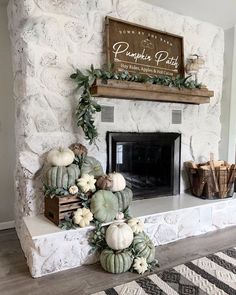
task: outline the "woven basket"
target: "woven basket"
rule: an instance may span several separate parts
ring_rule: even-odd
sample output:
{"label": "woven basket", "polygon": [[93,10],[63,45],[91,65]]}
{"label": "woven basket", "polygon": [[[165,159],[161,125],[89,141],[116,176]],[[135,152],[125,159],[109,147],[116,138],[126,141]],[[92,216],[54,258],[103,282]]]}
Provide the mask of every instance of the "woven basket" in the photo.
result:
{"label": "woven basket", "polygon": [[[199,168],[191,168],[185,167],[188,175],[190,186],[191,191],[193,195],[206,199],[226,198],[232,196],[234,192],[234,184],[236,177],[236,173],[235,169],[224,169],[226,170],[215,169],[214,172],[211,170],[206,170]],[[213,174],[213,173],[215,173],[215,178]]]}

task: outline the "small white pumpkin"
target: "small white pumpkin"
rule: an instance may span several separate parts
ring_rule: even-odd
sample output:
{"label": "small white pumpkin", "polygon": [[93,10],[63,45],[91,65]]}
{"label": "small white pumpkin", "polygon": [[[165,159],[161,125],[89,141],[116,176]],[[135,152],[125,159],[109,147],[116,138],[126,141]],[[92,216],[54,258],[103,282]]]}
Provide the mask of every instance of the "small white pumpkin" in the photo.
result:
{"label": "small white pumpkin", "polygon": [[64,148],[60,148],[58,149],[53,149],[48,153],[47,158],[47,162],[52,165],[55,166],[68,166],[73,163],[74,159],[74,154],[71,150],[67,148],[63,149]]}
{"label": "small white pumpkin", "polygon": [[128,224],[131,228],[135,234],[141,233],[143,231],[144,227],[144,225],[142,221],[137,218],[133,218],[129,220],[128,219]]}
{"label": "small white pumpkin", "polygon": [[136,270],[139,274],[143,274],[147,269],[148,271],[148,264],[146,258],[142,257],[138,257],[134,259],[134,263],[133,266],[134,270]]}
{"label": "small white pumpkin", "polygon": [[115,219],[118,220],[123,220],[124,218],[124,213],[122,212],[118,212],[116,215]]}
{"label": "small white pumpkin", "polygon": [[77,183],[82,192],[87,193],[88,191],[92,191],[92,192],[96,190],[95,184],[96,182],[96,180],[93,175],[85,174],[80,178],[79,178]]}
{"label": "small white pumpkin", "polygon": [[126,185],[126,181],[122,174],[120,173],[114,172],[107,175],[111,178],[112,181],[112,184],[110,188],[111,191],[114,192],[121,191],[125,189]]}
{"label": "small white pumpkin", "polygon": [[69,192],[71,195],[76,195],[78,192],[79,191],[77,186],[76,185],[72,185],[71,187],[70,185]]}
{"label": "small white pumpkin", "polygon": [[76,212],[74,213],[74,217],[73,219],[74,223],[82,227],[88,226],[93,219],[93,215],[89,209],[85,208],[78,208]]}
{"label": "small white pumpkin", "polygon": [[106,232],[106,236],[105,238],[108,245],[111,249],[116,250],[122,250],[129,247],[131,244],[133,240],[133,232],[131,228],[125,223],[121,222],[114,222],[116,223],[112,223],[107,229]]}

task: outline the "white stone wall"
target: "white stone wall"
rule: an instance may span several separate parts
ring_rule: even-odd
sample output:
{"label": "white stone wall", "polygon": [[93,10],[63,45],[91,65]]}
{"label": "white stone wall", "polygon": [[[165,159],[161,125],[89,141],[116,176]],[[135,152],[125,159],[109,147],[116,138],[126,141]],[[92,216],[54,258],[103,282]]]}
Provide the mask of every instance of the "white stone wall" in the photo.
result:
{"label": "white stone wall", "polygon": [[[84,142],[82,132],[76,126],[74,118],[74,111],[78,96],[75,90],[76,85],[68,78],[75,68],[86,69],[92,64],[100,68],[105,62],[104,35],[104,16],[109,15],[164,31],[184,36],[185,57],[194,52],[203,55],[206,59],[206,68],[201,72],[199,80],[215,91],[215,95],[210,104],[198,106],[164,103],[102,99],[98,101],[104,105],[111,105],[115,107],[115,123],[101,123],[99,114],[96,119],[99,133],[99,151],[93,146],[89,147],[89,153],[102,161],[104,168],[106,164],[106,150],[105,135],[107,131],[144,131],[182,132],[182,161],[193,159],[199,161],[206,159],[212,150],[218,156],[218,145],[220,138],[220,106],[223,69],[223,53],[224,41],[223,30],[215,26],[167,11],[136,0],[96,0],[92,1],[64,0],[10,0],[8,5],[9,27],[12,43],[12,52],[14,72],[14,95],[16,103],[16,156],[17,160],[16,171],[16,217],[18,226],[22,216],[38,215],[43,209],[42,185],[38,176],[34,176],[42,164],[47,151],[54,147],[61,146],[67,146],[76,141]],[[183,110],[183,124],[175,126],[171,125],[170,115],[173,108]],[[182,191],[185,186],[182,182]]]}

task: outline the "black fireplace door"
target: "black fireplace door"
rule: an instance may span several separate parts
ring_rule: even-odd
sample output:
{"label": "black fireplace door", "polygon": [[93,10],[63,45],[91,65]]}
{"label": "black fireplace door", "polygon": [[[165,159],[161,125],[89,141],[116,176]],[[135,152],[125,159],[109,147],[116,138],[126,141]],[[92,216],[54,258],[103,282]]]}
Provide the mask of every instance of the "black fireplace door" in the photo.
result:
{"label": "black fireplace door", "polygon": [[134,193],[135,198],[143,198],[173,195],[179,194],[180,188],[180,162],[181,134],[177,133],[131,133],[109,132],[107,134],[108,160],[107,171],[109,172],[116,171],[122,173],[126,179],[128,186],[130,186]]}

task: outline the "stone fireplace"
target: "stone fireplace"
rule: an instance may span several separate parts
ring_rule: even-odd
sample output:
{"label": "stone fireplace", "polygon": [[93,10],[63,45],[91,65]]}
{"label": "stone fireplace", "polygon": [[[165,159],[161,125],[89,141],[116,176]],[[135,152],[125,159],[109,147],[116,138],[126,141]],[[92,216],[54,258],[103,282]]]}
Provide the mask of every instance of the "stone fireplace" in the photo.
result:
{"label": "stone fireplace", "polygon": [[[9,28],[12,44],[12,55],[14,78],[14,94],[16,109],[16,192],[15,211],[16,227],[32,276],[37,277],[95,261],[96,257],[89,255],[90,248],[86,236],[90,228],[66,231],[61,230],[42,217],[44,199],[42,183],[40,179],[40,173],[47,151],[58,146],[66,147],[75,142],[80,142],[88,147],[90,155],[100,160],[105,171],[108,158],[106,138],[107,131],[114,132],[155,133],[159,132],[181,134],[180,172],[177,180],[173,179],[173,183],[180,181],[179,185],[172,187],[173,195],[180,190],[180,195],[146,200],[137,200],[132,208],[134,216],[139,216],[144,222],[146,231],[157,246],[171,241],[225,227],[236,223],[234,200],[226,200],[221,203],[199,200],[183,193],[188,188],[183,169],[183,162],[188,160],[205,161],[212,151],[218,159],[218,146],[220,139],[220,105],[222,92],[223,70],[224,34],[221,28],[150,5],[142,1],[130,0],[85,1],[69,0],[28,0],[22,1],[10,0],[8,6]],[[129,21],[178,35],[183,36],[185,56],[196,53],[204,56],[206,65],[199,75],[199,80],[216,94],[207,105],[195,105],[101,98],[96,100],[102,105],[114,107],[114,122],[102,122],[100,114],[96,116],[95,121],[99,135],[97,146],[88,146],[81,131],[76,125],[74,115],[79,95],[75,83],[68,78],[77,68],[85,71],[92,63],[96,67],[102,67],[106,62],[104,44],[104,19],[106,15]],[[175,125],[171,119],[172,112],[178,110],[182,115],[182,122]]]}
{"label": "stone fireplace", "polygon": [[107,171],[109,172],[116,171],[122,173],[125,177],[127,182],[134,194],[135,199],[173,195],[180,194],[180,173],[181,135],[178,133],[138,133],[116,132],[107,132],[107,149],[108,153],[107,158]]}
{"label": "stone fireplace", "polygon": [[[183,170],[183,162],[189,160],[203,161],[209,157],[211,151],[218,157],[218,145],[220,138],[220,106],[223,76],[223,59],[224,41],[223,30],[215,26],[167,11],[140,1],[117,0],[80,2],[73,0],[66,1],[32,0],[20,1],[10,0],[8,5],[9,29],[12,42],[12,54],[14,77],[14,96],[16,103],[16,208],[17,227],[20,228],[22,216],[34,216],[43,212],[43,202],[42,183],[36,172],[41,168],[46,153],[51,149],[58,146],[67,147],[74,142],[80,142],[88,146],[89,154],[100,160],[105,171],[107,160],[106,132],[172,132],[181,133],[181,171]],[[199,53],[206,58],[206,66],[199,75],[199,80],[215,93],[210,104],[202,105],[195,105],[123,100],[102,98],[98,100],[101,105],[114,107],[114,122],[102,122],[99,113],[95,119],[99,135],[97,144],[99,148],[87,144],[80,129],[76,126],[74,114],[78,96],[74,82],[69,79],[70,74],[77,68],[84,70],[92,64],[96,67],[102,67],[105,62],[104,35],[104,20],[107,15],[134,22],[179,35],[184,37],[184,49],[186,57],[193,53]],[[171,116],[173,110],[180,110],[182,114],[182,124],[172,124]],[[181,172],[180,183],[180,192],[184,192],[187,186],[183,172]]]}

